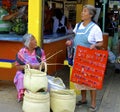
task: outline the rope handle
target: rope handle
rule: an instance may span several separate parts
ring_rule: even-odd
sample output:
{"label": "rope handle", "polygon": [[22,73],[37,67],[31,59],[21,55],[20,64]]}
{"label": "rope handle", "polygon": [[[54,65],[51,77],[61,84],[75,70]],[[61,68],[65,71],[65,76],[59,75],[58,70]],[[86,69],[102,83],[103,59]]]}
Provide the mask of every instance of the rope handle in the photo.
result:
{"label": "rope handle", "polygon": [[[40,65],[39,70],[41,71],[44,65],[44,71],[46,74],[47,70],[47,66],[46,62],[41,62]],[[25,70],[28,70],[31,75],[30,69],[31,69],[29,64],[26,64],[25,66]],[[43,71],[42,70],[42,72],[43,72]]]}
{"label": "rope handle", "polygon": [[31,77],[32,73],[30,71],[30,65],[28,64],[25,65],[25,71],[26,69],[29,73]]}
{"label": "rope handle", "polygon": [[30,66],[31,65],[27,64],[25,65],[25,69],[26,69],[30,70]]}
{"label": "rope handle", "polygon": [[40,65],[40,69],[39,67],[40,71],[42,71],[43,73],[42,69],[44,66],[44,71],[46,74],[47,72],[47,66],[46,62],[41,62]]}

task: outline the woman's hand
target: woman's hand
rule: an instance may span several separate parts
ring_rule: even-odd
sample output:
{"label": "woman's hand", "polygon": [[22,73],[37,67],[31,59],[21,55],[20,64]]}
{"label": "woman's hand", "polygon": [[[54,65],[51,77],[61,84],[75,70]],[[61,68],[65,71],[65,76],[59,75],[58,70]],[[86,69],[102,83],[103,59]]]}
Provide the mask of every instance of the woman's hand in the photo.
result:
{"label": "woman's hand", "polygon": [[94,45],[93,43],[90,47],[90,49],[96,49],[95,43]]}
{"label": "woman's hand", "polygon": [[67,40],[66,43],[67,46],[71,46],[72,45],[72,41],[71,40]]}
{"label": "woman's hand", "polygon": [[25,65],[16,65],[16,69],[20,70],[24,70],[25,69]]}
{"label": "woman's hand", "polygon": [[39,69],[40,68],[40,64],[37,64],[33,65],[29,64],[31,69]]}
{"label": "woman's hand", "polygon": [[100,41],[95,44],[92,44],[90,47],[90,49],[100,49],[103,45],[103,41]]}

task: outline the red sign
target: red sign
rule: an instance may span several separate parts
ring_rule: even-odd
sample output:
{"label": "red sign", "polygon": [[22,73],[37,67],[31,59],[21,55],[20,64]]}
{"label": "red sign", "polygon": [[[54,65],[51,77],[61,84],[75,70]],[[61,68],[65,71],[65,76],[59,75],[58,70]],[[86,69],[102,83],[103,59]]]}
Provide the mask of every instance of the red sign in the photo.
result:
{"label": "red sign", "polygon": [[108,57],[108,52],[104,50],[92,50],[88,48],[80,46],[77,46],[75,58],[74,59],[74,63],[71,76],[71,81],[75,83],[84,85],[90,87],[98,89],[102,89],[103,82],[105,70],[106,70],[106,66]]}

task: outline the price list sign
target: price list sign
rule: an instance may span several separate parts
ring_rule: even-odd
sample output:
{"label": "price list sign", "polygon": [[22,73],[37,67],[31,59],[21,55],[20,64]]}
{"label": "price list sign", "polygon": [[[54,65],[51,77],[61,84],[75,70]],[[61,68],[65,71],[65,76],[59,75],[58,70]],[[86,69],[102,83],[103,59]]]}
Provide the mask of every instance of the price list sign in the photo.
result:
{"label": "price list sign", "polygon": [[104,75],[106,68],[107,61],[108,57],[108,51],[102,50],[92,50],[88,48],[80,46],[77,46],[76,53],[74,60],[74,63],[71,76],[71,82],[75,82],[74,83],[83,85],[93,88],[98,89],[102,89],[103,83]]}

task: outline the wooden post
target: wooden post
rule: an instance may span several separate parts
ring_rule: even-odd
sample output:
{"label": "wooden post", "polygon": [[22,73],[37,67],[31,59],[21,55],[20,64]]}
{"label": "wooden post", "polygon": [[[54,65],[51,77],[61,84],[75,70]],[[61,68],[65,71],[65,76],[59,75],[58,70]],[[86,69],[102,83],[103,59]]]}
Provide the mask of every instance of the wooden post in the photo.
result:
{"label": "wooden post", "polygon": [[81,13],[83,6],[84,5],[89,4],[94,6],[95,4],[95,0],[83,0],[81,4],[78,3],[76,6],[76,23],[81,21]]}
{"label": "wooden post", "polygon": [[76,23],[81,21],[81,13],[83,5],[81,4],[77,4],[76,7]]}
{"label": "wooden post", "polygon": [[95,0],[88,0],[87,4],[94,5],[95,5]]}

